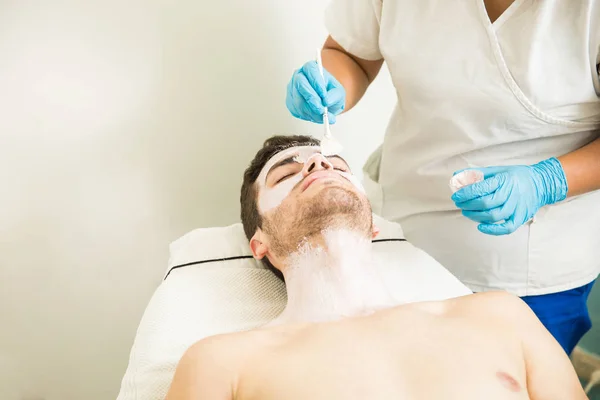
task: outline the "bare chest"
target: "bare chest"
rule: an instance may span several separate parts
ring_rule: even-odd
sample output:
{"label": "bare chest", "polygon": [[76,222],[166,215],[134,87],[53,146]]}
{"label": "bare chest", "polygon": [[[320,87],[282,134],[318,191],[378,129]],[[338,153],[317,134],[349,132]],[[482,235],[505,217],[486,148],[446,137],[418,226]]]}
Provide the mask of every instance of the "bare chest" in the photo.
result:
{"label": "bare chest", "polygon": [[491,330],[479,327],[466,328],[460,324],[428,324],[406,321],[404,325],[384,328],[374,324],[330,331],[309,332],[283,345],[265,348],[247,363],[240,378],[236,400],[301,399],[398,399],[504,399],[528,399],[522,358],[516,347],[504,340],[505,345],[499,345],[501,338]]}

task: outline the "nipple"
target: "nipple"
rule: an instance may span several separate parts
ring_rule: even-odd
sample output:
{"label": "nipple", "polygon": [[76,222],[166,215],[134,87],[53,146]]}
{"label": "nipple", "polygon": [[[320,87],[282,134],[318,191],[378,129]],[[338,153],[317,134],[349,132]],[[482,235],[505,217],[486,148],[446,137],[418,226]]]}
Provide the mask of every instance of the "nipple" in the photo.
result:
{"label": "nipple", "polygon": [[504,387],[505,387],[513,392],[519,392],[521,389],[521,387],[517,380],[507,373],[502,371],[498,371],[496,374],[497,377],[500,381]]}

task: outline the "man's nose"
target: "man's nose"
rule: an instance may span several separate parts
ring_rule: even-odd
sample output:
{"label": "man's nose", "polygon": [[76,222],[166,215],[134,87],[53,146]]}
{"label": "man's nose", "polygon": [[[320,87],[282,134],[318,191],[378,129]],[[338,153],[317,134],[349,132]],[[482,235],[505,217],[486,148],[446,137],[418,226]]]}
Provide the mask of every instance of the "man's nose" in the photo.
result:
{"label": "man's nose", "polygon": [[303,172],[303,176],[306,176],[314,172],[321,170],[333,169],[333,165],[328,161],[328,159],[321,154],[317,153],[310,157],[304,164]]}

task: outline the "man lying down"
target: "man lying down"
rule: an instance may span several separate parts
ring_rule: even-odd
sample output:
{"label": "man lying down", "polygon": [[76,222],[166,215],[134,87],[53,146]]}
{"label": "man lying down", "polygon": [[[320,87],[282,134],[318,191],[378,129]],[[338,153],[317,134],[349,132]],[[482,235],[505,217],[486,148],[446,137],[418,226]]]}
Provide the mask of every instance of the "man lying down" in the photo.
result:
{"label": "man lying down", "polygon": [[167,399],[222,400],[230,399],[245,400],[417,399],[502,400],[515,399],[572,400],[587,399],[567,355],[520,298],[501,292],[475,294],[443,301],[396,305],[375,272],[371,262],[371,240],[376,234],[370,203],[343,158],[321,156],[316,139],[303,136],[276,136],[266,141],[245,173],[241,192],[242,222],[254,256],[270,264],[284,275],[289,301],[281,316],[266,327],[245,332],[219,335],[201,340],[191,347],[180,360]]}

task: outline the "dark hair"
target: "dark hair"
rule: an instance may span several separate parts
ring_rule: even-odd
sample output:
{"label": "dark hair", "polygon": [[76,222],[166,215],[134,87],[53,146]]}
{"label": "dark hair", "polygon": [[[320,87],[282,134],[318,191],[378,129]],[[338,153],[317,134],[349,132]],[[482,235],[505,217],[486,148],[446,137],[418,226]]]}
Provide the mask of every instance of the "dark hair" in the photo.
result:
{"label": "dark hair", "polygon": [[[255,183],[261,171],[269,159],[278,153],[289,148],[299,146],[320,146],[320,141],[310,136],[300,135],[294,135],[288,136],[280,135],[276,135],[264,141],[262,148],[257,153],[244,173],[240,196],[241,214],[241,219],[245,234],[249,241],[257,229],[262,227],[262,217],[259,212],[256,201],[257,199],[257,189]],[[282,273],[273,266],[266,256],[262,260],[265,265],[271,270],[281,279],[283,279]]]}

